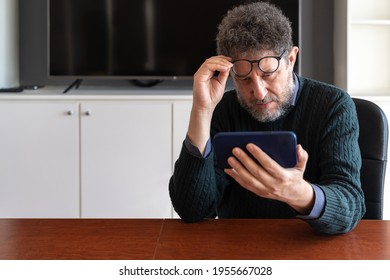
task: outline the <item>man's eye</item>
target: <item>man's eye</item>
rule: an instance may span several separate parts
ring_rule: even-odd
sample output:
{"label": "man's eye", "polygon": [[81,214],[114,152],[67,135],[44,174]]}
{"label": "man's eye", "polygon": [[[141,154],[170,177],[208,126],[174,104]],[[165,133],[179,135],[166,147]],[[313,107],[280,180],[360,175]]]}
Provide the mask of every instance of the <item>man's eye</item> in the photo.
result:
{"label": "man's eye", "polygon": [[250,77],[242,77],[244,78],[240,78],[237,80],[241,83],[248,83],[250,81]]}

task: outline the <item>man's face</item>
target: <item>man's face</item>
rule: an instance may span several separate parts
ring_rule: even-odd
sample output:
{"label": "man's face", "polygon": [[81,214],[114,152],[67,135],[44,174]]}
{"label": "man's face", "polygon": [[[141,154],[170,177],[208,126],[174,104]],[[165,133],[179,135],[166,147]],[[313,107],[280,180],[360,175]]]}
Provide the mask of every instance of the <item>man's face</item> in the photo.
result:
{"label": "man's face", "polygon": [[[252,66],[252,70],[246,77],[237,77],[233,72],[232,75],[234,84],[237,91],[237,96],[241,106],[245,109],[257,120],[261,122],[266,122],[273,121],[284,115],[286,111],[291,105],[294,92],[293,68],[298,50],[296,47],[289,53],[285,53],[279,62],[279,66],[275,72],[267,74],[260,70],[257,62],[253,62]],[[276,54],[270,51],[261,51],[259,52],[251,52],[235,59],[258,60],[270,56],[279,56],[282,54]]]}

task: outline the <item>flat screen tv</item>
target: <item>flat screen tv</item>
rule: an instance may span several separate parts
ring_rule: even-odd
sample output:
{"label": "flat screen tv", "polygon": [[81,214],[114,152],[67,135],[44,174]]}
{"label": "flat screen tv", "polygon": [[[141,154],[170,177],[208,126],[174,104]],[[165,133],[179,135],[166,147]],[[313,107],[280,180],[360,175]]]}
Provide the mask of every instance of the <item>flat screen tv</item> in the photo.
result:
{"label": "flat screen tv", "polygon": [[[48,0],[48,44],[49,48],[48,67],[49,77],[83,79],[109,79],[114,78],[131,80],[170,79],[187,79],[191,78],[203,61],[216,53],[215,37],[218,25],[227,10],[242,3],[251,2],[246,0]],[[299,0],[272,0],[271,2],[282,8],[292,22],[295,45],[299,45]]]}

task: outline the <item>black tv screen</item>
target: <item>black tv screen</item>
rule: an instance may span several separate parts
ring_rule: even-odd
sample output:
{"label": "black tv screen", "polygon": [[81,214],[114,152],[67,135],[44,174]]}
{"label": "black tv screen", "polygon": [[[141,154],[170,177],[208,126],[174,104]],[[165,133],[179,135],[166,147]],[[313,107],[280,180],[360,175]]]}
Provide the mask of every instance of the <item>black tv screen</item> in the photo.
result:
{"label": "black tv screen", "polygon": [[[216,54],[215,37],[218,25],[227,10],[242,3],[251,2],[246,0],[48,0],[49,22],[49,46],[48,71],[50,77],[70,77],[82,79],[93,78],[152,79],[170,79],[191,78],[205,59]],[[294,44],[298,45],[299,15],[299,0],[270,1],[283,9],[292,22],[294,37]]]}

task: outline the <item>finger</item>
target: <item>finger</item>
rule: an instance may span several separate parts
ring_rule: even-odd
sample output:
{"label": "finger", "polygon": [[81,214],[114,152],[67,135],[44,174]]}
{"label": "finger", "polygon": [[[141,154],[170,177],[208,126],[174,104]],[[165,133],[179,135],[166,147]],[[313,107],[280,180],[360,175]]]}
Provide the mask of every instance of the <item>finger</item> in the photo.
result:
{"label": "finger", "polygon": [[219,73],[215,79],[222,85],[224,86],[226,83],[228,79],[229,75],[229,71],[223,71],[219,72]]}
{"label": "finger", "polygon": [[275,181],[268,171],[265,170],[257,161],[250,157],[247,153],[242,150],[238,148],[233,148],[233,155],[238,158],[235,161],[232,159],[230,164],[236,171],[234,179],[242,186],[248,190],[261,196],[267,197],[266,186],[270,184],[275,185],[273,182]]}
{"label": "finger", "polygon": [[308,159],[308,154],[303,148],[300,144],[298,145],[297,146],[297,155],[298,161],[296,167],[297,168],[301,170],[305,170]]}
{"label": "finger", "polygon": [[215,72],[226,73],[228,74],[233,64],[230,62],[231,58],[224,56],[213,56],[215,57],[208,58],[202,65],[199,69],[196,75],[202,75],[213,76]]}
{"label": "finger", "polygon": [[246,169],[236,158],[232,157],[228,158],[228,162],[231,167],[231,169],[224,169],[225,173],[232,177],[237,183],[246,189],[252,192],[256,193],[258,188],[260,187],[260,182],[254,177]]}
{"label": "finger", "polygon": [[240,162],[245,168],[247,170],[255,177],[258,178],[264,177],[265,173],[263,169],[259,164],[259,163],[249,156],[246,152],[239,148],[234,148],[232,152],[233,154]]}
{"label": "finger", "polygon": [[[241,176],[248,176],[249,174],[248,170],[245,167],[239,159],[233,156],[228,158],[228,163],[232,170],[233,170],[238,174]],[[235,154],[237,154],[236,152]]]}
{"label": "finger", "polygon": [[231,177],[241,186],[245,188],[250,191],[254,192],[255,190],[254,186],[256,182],[255,181],[253,177],[241,164],[236,158],[232,157],[228,158],[228,162],[231,168],[227,169],[225,169],[225,173]]}
{"label": "finger", "polygon": [[274,177],[282,173],[284,170],[280,165],[267,154],[260,148],[254,144],[250,143],[246,147],[248,151],[260,164],[267,173]]}

